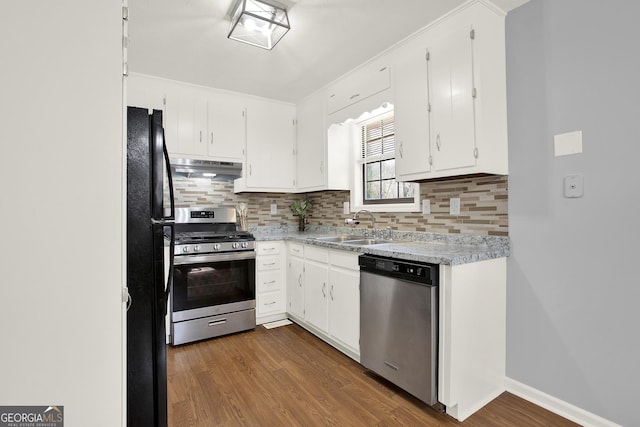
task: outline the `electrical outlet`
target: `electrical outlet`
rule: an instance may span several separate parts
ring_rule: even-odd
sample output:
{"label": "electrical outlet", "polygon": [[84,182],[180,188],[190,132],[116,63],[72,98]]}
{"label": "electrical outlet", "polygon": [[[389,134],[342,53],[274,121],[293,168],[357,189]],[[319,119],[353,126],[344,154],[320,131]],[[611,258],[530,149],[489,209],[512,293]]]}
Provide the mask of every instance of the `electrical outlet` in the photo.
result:
{"label": "electrical outlet", "polygon": [[563,187],[564,189],[563,193],[565,198],[579,198],[584,195],[583,178],[579,173],[575,175],[569,175],[564,177],[564,183]]}
{"label": "electrical outlet", "polygon": [[272,215],[276,215],[277,213],[277,204],[271,204],[270,207],[270,212]]}
{"label": "electrical outlet", "polygon": [[427,215],[431,213],[430,201],[429,199],[426,199],[422,200],[422,213],[425,215]]}
{"label": "electrical outlet", "polygon": [[460,215],[460,198],[450,198],[450,215]]}
{"label": "electrical outlet", "polygon": [[348,201],[347,202],[343,202],[343,214],[347,215],[350,214],[350,205]]}

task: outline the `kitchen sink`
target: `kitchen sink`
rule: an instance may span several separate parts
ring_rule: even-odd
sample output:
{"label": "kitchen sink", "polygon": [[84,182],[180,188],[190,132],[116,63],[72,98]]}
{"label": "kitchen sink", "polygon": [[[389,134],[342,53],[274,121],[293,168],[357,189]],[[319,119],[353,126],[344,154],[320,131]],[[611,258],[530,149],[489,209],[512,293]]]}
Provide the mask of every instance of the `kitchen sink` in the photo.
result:
{"label": "kitchen sink", "polygon": [[338,236],[334,236],[318,237],[314,239],[316,240],[325,242],[329,242],[342,243],[346,241],[361,240],[363,236],[357,235],[336,235]]}
{"label": "kitchen sink", "polygon": [[353,245],[360,245],[360,246],[377,244],[388,243],[393,242],[389,240],[380,239],[358,238],[360,239],[348,240],[341,242],[346,244]]}

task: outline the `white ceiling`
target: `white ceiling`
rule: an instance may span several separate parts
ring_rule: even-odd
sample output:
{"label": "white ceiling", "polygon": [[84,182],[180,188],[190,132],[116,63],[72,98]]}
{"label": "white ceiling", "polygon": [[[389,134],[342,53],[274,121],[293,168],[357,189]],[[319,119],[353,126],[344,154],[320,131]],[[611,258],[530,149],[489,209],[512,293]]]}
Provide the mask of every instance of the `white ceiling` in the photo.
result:
{"label": "white ceiling", "polygon": [[[235,0],[129,0],[129,67],[132,72],[158,76],[181,81],[292,102],[299,100],[418,30],[448,11],[462,4],[465,0],[281,0],[288,8],[291,29],[271,51],[244,44],[227,38],[230,23],[228,17]],[[496,0],[496,4],[507,12],[528,0]]]}

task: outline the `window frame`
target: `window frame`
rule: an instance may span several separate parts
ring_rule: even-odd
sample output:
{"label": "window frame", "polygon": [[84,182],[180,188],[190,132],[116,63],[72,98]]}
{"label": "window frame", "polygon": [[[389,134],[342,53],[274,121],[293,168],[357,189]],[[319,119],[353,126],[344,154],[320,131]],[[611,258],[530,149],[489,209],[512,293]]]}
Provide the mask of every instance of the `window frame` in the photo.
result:
{"label": "window frame", "polygon": [[[367,159],[362,157],[362,126],[374,120],[379,119],[390,114],[393,115],[393,106],[387,102],[387,105],[368,113],[361,115],[358,119],[346,122],[342,125],[349,125],[351,138],[353,166],[352,173],[352,187],[350,200],[351,206],[351,211],[356,211],[364,209],[374,212],[420,212],[420,188],[418,183],[408,183],[413,186],[414,198],[409,198],[403,202],[399,202],[400,199],[395,199],[389,204],[382,199],[373,203],[365,203],[364,182],[365,184],[365,164],[371,162],[371,158]],[[395,151],[386,154],[378,160],[382,160],[395,159]]]}

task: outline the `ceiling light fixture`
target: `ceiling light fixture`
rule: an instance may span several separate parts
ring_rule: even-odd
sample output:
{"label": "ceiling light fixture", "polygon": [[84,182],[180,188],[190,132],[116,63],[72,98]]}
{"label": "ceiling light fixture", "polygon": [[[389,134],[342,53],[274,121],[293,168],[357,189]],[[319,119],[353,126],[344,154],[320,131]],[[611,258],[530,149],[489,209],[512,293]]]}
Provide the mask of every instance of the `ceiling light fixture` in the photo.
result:
{"label": "ceiling light fixture", "polygon": [[290,28],[287,12],[285,7],[271,0],[239,0],[233,10],[231,25],[228,38],[260,47],[266,49],[272,49],[289,30]]}

